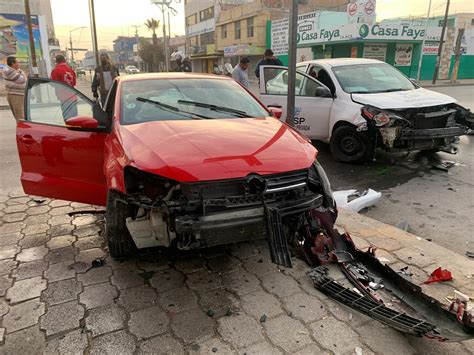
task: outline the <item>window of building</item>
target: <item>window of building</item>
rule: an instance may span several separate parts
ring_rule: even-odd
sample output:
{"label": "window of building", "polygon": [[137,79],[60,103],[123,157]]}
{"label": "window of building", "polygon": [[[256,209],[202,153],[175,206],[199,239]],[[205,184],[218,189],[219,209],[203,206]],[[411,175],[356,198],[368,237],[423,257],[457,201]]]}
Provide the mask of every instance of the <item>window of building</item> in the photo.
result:
{"label": "window of building", "polygon": [[222,39],[226,39],[227,37],[227,25],[225,24],[226,25],[222,25],[221,30],[221,37]]}
{"label": "window of building", "polygon": [[186,25],[189,26],[193,25],[197,23],[197,13],[192,15],[191,15],[186,18]]}
{"label": "window of building", "polygon": [[200,45],[203,46],[210,44],[216,43],[214,41],[214,32],[207,32],[209,33],[204,33],[200,35]]}
{"label": "window of building", "polygon": [[199,12],[199,18],[200,22],[205,21],[214,17],[214,7],[210,7],[208,8],[203,10]]}
{"label": "window of building", "polygon": [[240,21],[236,21],[234,24],[235,35],[235,39],[241,39],[241,21],[239,20]]}
{"label": "window of building", "polygon": [[254,17],[252,17],[247,19],[247,37],[250,38],[254,37]]}
{"label": "window of building", "polygon": [[191,46],[197,46],[199,44],[198,41],[198,36],[192,36],[189,41]]}

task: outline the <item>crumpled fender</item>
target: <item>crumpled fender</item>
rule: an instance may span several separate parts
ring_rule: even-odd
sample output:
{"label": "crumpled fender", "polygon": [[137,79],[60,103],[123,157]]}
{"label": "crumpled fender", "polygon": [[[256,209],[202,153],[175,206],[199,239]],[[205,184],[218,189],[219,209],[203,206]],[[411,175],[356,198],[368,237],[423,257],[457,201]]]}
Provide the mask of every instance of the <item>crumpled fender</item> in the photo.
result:
{"label": "crumpled fender", "polygon": [[474,130],[474,113],[469,109],[465,108],[462,106],[458,104],[454,104],[454,108],[457,110],[455,118],[456,123],[463,125],[468,127],[469,129]]}

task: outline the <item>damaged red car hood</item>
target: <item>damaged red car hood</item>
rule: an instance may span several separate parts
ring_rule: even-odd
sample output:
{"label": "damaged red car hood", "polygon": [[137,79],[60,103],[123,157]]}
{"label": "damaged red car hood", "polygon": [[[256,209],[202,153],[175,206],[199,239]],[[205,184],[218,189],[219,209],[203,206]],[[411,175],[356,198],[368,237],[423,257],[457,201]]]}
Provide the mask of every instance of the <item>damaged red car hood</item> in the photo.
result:
{"label": "damaged red car hood", "polygon": [[251,173],[263,174],[272,174],[308,168],[314,161],[317,151],[309,142],[292,129],[274,118],[253,118],[247,119],[178,120],[174,121],[158,121],[120,126],[119,130],[125,154],[131,164],[139,169],[181,182],[188,182],[208,180],[215,180],[244,177]]}

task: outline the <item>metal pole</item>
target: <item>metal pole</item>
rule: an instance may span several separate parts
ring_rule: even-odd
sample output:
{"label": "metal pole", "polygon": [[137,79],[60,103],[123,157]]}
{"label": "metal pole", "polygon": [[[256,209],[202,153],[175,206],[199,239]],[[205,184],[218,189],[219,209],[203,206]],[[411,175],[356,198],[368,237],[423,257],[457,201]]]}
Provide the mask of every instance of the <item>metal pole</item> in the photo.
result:
{"label": "metal pole", "polygon": [[168,7],[167,15],[168,21],[168,28],[167,47],[169,52],[170,52],[168,56],[166,58],[168,71],[170,71],[171,65],[170,60],[171,52],[170,45],[171,35],[170,16],[170,8]]}
{"label": "metal pole", "polygon": [[92,41],[94,54],[95,54],[96,67],[100,68],[99,69],[100,87],[100,94],[105,96],[106,94],[104,82],[104,78],[103,69],[102,65],[99,65],[99,57],[97,37],[95,17],[95,15],[94,0],[89,0],[89,6],[91,26]]}
{"label": "metal pole", "polygon": [[288,60],[288,85],[287,108],[287,114],[286,121],[289,125],[294,126],[295,104],[295,94],[296,72],[296,60],[297,38],[298,2],[300,1],[296,0],[291,0],[292,6],[290,11],[289,28],[289,37]]}
{"label": "metal pole", "polygon": [[449,12],[450,0],[447,0],[446,8],[445,12],[444,21],[441,34],[440,42],[438,50],[438,54],[437,56],[435,69],[433,77],[432,84],[435,84],[438,76],[440,64],[443,45],[444,41],[444,37],[447,25],[448,17]]}
{"label": "metal pole", "polygon": [[25,15],[27,24],[29,39],[30,55],[31,59],[31,63],[33,75],[35,77],[39,77],[39,73],[38,71],[34,40],[32,26],[30,8],[29,4],[29,0],[25,0],[24,4],[25,10]]}
{"label": "metal pole", "polygon": [[74,55],[73,51],[72,38],[72,31],[70,31],[70,42],[71,58],[71,63],[74,63]]}
{"label": "metal pole", "polygon": [[165,11],[165,5],[161,5],[162,14],[163,24],[162,28],[163,30],[163,45],[164,51],[163,51],[165,58],[165,70],[168,71],[169,71],[167,58],[168,56],[166,42],[166,30]]}
{"label": "metal pole", "polygon": [[429,18],[430,17],[432,0],[429,0],[429,4],[428,9],[426,21],[425,32],[425,34],[422,41],[420,53],[420,58],[419,58],[417,74],[416,79],[418,81],[420,80],[421,70],[423,55],[423,51],[428,30]]}

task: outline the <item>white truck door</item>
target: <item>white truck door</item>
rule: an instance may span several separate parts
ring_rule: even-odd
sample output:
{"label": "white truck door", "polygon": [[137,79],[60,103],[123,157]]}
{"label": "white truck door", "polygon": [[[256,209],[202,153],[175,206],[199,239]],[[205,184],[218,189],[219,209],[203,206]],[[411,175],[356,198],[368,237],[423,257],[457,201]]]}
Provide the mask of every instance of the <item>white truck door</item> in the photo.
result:
{"label": "white truck door", "polygon": [[[303,73],[296,72],[295,103],[295,113],[293,119],[294,127],[299,131],[303,133],[311,139],[316,139],[327,140],[329,136],[329,125],[330,113],[333,102],[333,99],[328,88],[313,78]],[[263,103],[268,106],[281,107],[283,113],[280,119],[282,121],[286,121],[287,100],[288,88],[288,69],[280,66],[260,66],[260,96]]]}

